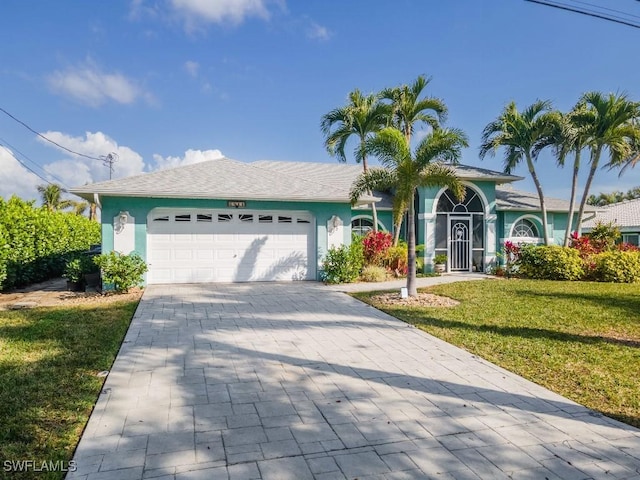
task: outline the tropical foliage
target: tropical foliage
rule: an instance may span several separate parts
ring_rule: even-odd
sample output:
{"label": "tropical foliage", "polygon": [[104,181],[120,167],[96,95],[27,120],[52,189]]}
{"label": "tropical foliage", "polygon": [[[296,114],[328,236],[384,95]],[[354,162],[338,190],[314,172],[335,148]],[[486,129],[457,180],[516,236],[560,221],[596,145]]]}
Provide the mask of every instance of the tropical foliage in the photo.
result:
{"label": "tropical foliage", "polygon": [[365,150],[378,158],[383,168],[372,168],[358,177],[352,186],[350,193],[352,204],[356,202],[366,191],[390,189],[394,190],[394,204],[406,206],[408,211],[407,226],[408,265],[407,284],[409,296],[417,296],[416,281],[416,245],[414,200],[418,187],[448,187],[460,198],[464,197],[464,188],[451,165],[458,162],[463,148],[468,146],[467,139],[462,131],[455,129],[438,129],[428,133],[413,152],[405,135],[397,128],[387,127],[365,142]]}
{"label": "tropical foliage", "polygon": [[46,208],[38,208],[32,203],[13,197],[7,201],[0,198],[0,290],[45,280],[60,275],[63,271],[68,256],[74,252],[87,250],[91,245],[100,242],[100,225],[84,217],[68,213],[52,211]]}
{"label": "tropical foliage", "polygon": [[76,215],[82,215],[89,206],[87,202],[68,199],[63,199],[62,194],[68,191],[56,183],[50,183],[37,186],[37,190],[40,194],[43,207],[51,211],[58,211],[71,209]]}
{"label": "tropical foliage", "polygon": [[143,281],[143,275],[147,270],[147,266],[143,259],[135,252],[128,255],[121,254],[113,251],[98,256],[93,260],[100,268],[103,281],[108,286],[112,286],[115,291],[119,293],[125,293],[135,286],[141,285]]}
{"label": "tropical foliage", "polygon": [[[329,154],[336,157],[341,162],[347,162],[345,151],[348,140],[353,136],[357,137],[358,143],[353,156],[358,163],[362,162],[364,173],[368,171],[367,156],[363,148],[365,140],[384,127],[389,120],[389,110],[388,106],[380,102],[380,96],[374,94],[364,95],[357,89],[349,94],[347,106],[337,108],[324,115],[321,122],[321,129],[325,137],[325,146]],[[377,212],[375,203],[371,203],[374,231],[378,230]]]}
{"label": "tropical foliage", "polygon": [[577,223],[579,232],[591,186],[603,154],[608,158],[608,162],[603,166],[610,169],[619,168],[621,173],[630,166],[634,167],[640,156],[640,103],[629,100],[625,94],[611,94],[606,95],[599,92],[587,92],[581,98],[578,104],[583,106],[584,112],[576,116],[575,124],[585,132],[586,146],[590,154],[589,160],[590,166],[579,209]]}
{"label": "tropical foliage", "polygon": [[600,193],[597,195],[589,195],[587,202],[588,205],[597,206],[603,206],[621,202],[627,200],[632,200],[640,198],[640,186],[627,190],[627,192],[617,191],[609,193]]}
{"label": "tropical foliage", "polygon": [[504,158],[504,172],[509,174],[520,164],[525,162],[538,194],[541,208],[543,233],[545,244],[549,242],[546,204],[541,183],[537,174],[534,163],[542,149],[550,145],[552,136],[556,131],[557,119],[555,115],[551,113],[551,102],[539,100],[520,112],[514,102],[510,102],[504,109],[497,119],[488,124],[484,129],[482,135],[482,144],[480,148],[480,158],[484,158],[487,154],[494,155],[498,149],[503,148],[505,153]]}

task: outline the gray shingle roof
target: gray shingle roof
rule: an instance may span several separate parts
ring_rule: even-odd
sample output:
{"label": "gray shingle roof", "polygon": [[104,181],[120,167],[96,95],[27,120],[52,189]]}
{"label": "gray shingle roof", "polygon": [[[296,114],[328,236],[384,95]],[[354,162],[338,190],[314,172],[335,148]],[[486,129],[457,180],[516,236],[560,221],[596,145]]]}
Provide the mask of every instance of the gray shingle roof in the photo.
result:
{"label": "gray shingle roof", "polygon": [[[511,210],[516,211],[540,211],[540,202],[537,194],[514,189],[510,186],[504,186],[500,185],[496,187],[496,210],[505,211]],[[545,196],[545,200],[547,211],[554,212],[569,212],[570,202],[565,200],[552,198]],[[584,210],[591,212],[597,210],[588,205]]]}
{"label": "gray shingle roof", "polygon": [[[270,161],[246,163],[224,157],[195,164],[72,188],[71,192],[92,201],[94,193],[104,196],[121,196],[171,198],[200,198],[238,200],[272,200],[279,201],[292,200],[316,202],[349,202],[349,191],[354,181],[362,171],[362,166],[352,164]],[[463,165],[454,167],[463,180],[490,180],[498,183],[511,182],[522,178],[480,168]],[[374,192],[379,208],[392,208],[391,195],[380,192]],[[363,204],[373,199],[368,197],[360,199]]]}
{"label": "gray shingle roof", "polygon": [[640,230],[640,199],[633,199],[601,207],[597,207],[599,211],[594,218],[586,221],[582,223],[584,228],[593,228],[598,221],[605,223],[611,222],[622,228],[634,228]]}
{"label": "gray shingle roof", "polygon": [[308,179],[275,171],[255,165],[229,159],[224,157],[195,164],[113,180],[73,188],[70,192],[91,200],[93,193],[109,196],[159,197],[164,198],[209,198],[232,199],[285,200],[341,202],[349,202],[348,191],[338,186],[327,185]]}

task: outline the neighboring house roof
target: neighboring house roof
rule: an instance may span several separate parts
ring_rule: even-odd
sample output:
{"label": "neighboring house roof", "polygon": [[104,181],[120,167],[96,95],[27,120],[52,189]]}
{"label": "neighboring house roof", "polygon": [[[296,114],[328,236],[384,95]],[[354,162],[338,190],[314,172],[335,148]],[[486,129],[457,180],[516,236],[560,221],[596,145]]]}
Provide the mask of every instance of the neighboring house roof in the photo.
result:
{"label": "neighboring house roof", "polygon": [[[324,184],[312,178],[306,178],[223,157],[219,159],[113,180],[73,188],[71,192],[84,198],[91,200],[94,193],[104,196],[122,196],[168,198],[185,198],[275,200],[293,200],[317,202],[349,202],[348,190],[342,185]],[[361,200],[374,200],[370,196]]]}
{"label": "neighboring house roof", "polygon": [[497,185],[522,180],[525,178],[523,177],[517,176],[491,170],[465,165],[458,165],[453,167],[455,169],[457,176],[463,180],[471,180],[480,181],[478,180],[494,181]]}
{"label": "neighboring house roof", "polygon": [[612,223],[621,228],[634,228],[640,231],[640,199],[634,199],[599,207],[598,208],[599,211],[593,219],[590,219],[582,223],[583,228],[594,228],[597,222],[608,223]]}
{"label": "neighboring house roof", "polygon": [[[537,194],[514,189],[510,186],[497,185],[496,188],[496,209],[500,211],[540,211],[540,202]],[[569,212],[570,202],[565,200],[547,197],[544,198],[548,212]],[[585,209],[586,212],[593,212],[597,210],[594,207],[587,205]]]}

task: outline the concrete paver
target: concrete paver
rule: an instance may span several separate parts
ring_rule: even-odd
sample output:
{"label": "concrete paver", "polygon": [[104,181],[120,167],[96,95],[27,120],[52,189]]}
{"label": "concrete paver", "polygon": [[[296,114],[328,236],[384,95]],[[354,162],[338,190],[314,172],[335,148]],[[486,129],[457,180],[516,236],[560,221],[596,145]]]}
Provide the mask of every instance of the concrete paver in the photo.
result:
{"label": "concrete paver", "polygon": [[640,479],[640,431],[600,415],[323,285],[308,282],[285,284],[249,284],[149,286],[146,291],[75,454],[78,470],[66,478],[87,480],[160,478],[165,479],[407,479],[591,478]]}

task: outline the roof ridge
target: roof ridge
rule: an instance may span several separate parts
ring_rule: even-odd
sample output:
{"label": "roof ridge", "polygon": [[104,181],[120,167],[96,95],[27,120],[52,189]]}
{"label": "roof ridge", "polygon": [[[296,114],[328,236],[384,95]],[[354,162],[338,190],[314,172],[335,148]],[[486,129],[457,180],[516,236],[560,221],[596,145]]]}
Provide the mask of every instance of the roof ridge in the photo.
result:
{"label": "roof ridge", "polygon": [[[285,176],[289,178],[294,179],[297,181],[302,181],[305,183],[314,184],[322,187],[329,188],[335,192],[333,193],[340,193],[336,188],[317,181],[312,181],[304,177],[278,171],[278,173],[268,168],[257,165],[254,165],[255,161],[245,164],[251,167],[263,171],[269,171],[270,174],[276,174],[276,173],[280,176]],[[277,161],[283,163],[300,164],[304,164],[305,162],[295,162]],[[314,163],[319,164],[319,162],[306,162],[308,163]],[[262,161],[265,162],[271,162],[269,161]]]}

